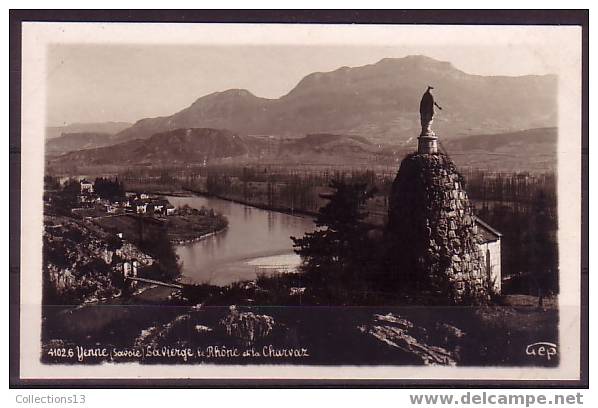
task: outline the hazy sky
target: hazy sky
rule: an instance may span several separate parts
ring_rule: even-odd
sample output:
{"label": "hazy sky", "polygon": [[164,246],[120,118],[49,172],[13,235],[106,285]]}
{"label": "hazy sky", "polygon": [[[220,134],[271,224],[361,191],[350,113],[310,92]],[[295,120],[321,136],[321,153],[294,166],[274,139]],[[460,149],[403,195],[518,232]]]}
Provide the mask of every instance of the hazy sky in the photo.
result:
{"label": "hazy sky", "polygon": [[52,126],[78,122],[127,121],[134,122],[142,118],[169,115],[184,108],[203,95],[232,88],[244,88],[261,97],[276,98],[288,93],[305,75],[318,71],[330,71],[343,66],[359,66],[374,63],[385,57],[401,57],[412,54],[421,54],[453,63],[455,67],[471,74],[492,75],[515,75],[556,73],[556,68],[561,62],[549,43],[544,47],[498,45],[494,47],[476,45],[472,46],[353,46],[319,45],[315,46],[285,45],[266,46],[260,45],[227,46],[183,45],[80,45],[65,44],[49,46],[47,56],[47,123]]}

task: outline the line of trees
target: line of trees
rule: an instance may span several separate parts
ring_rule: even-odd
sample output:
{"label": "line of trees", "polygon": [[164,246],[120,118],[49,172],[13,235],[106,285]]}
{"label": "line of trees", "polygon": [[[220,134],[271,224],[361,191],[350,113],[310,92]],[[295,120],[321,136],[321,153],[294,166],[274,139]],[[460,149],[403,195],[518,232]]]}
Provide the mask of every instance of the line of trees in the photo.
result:
{"label": "line of trees", "polygon": [[109,199],[113,201],[116,201],[123,198],[125,195],[125,191],[124,184],[116,177],[115,179],[99,177],[94,180],[94,192],[101,198]]}
{"label": "line of trees", "polygon": [[526,205],[520,203],[500,202],[490,206],[482,204],[478,211],[478,216],[498,229],[503,234],[502,241],[502,275],[507,278],[504,286],[504,290],[541,296],[559,291],[558,281],[559,274],[558,263],[558,222],[556,210],[556,205],[550,192],[539,189]]}

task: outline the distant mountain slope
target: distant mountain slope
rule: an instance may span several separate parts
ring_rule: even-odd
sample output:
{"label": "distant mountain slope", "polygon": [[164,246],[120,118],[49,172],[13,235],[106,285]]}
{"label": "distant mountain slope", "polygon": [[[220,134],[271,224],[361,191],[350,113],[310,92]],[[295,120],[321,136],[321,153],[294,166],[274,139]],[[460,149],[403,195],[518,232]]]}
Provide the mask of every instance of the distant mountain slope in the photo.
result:
{"label": "distant mountain slope", "polygon": [[443,143],[443,145],[459,167],[469,167],[502,172],[518,171],[543,172],[556,171],[557,165],[557,148],[558,132],[557,128],[539,128],[517,132],[500,134],[478,135],[471,136]]}
{"label": "distant mountain slope", "polygon": [[146,140],[138,139],[106,147],[78,151],[69,153],[50,160],[50,163],[59,164],[75,163],[79,165],[153,165],[160,166],[182,164],[199,164],[206,160],[240,156],[248,152],[247,143],[234,133],[224,130],[202,128],[200,129],[178,129],[169,132],[156,134]]}
{"label": "distant mountain slope", "polygon": [[[404,155],[416,149],[416,145],[376,145],[361,137],[348,135],[326,134],[312,134],[299,138],[284,139],[260,136],[241,136],[231,131],[205,128],[175,130],[156,134],[148,139],[138,139],[106,147],[71,152],[57,157],[48,157],[49,165],[61,167],[76,166],[82,167],[89,166],[179,166],[209,164],[227,161],[238,164],[247,163],[270,163],[289,166],[310,164],[356,166],[367,168],[377,165],[395,166]],[[550,171],[556,169],[557,128],[540,128],[505,134],[475,135],[452,140],[440,139],[441,149],[449,154],[460,168],[470,167],[502,172],[519,171]]]}
{"label": "distant mountain slope", "polygon": [[132,124],[128,122],[100,122],[98,123],[75,123],[63,126],[52,126],[46,128],[46,140],[56,138],[62,136],[63,134],[76,133],[95,133],[116,134],[131,126]]}
{"label": "distant mountain slope", "polygon": [[494,151],[506,148],[512,148],[516,147],[523,154],[531,154],[530,149],[537,150],[537,144],[545,144],[555,150],[558,136],[557,128],[553,127],[543,128],[530,129],[518,132],[495,134],[485,134],[468,136],[455,140],[449,141],[447,145],[453,150],[475,150]]}
{"label": "distant mountain slope", "polygon": [[291,140],[281,146],[282,150],[289,153],[323,153],[327,152],[332,155],[338,155],[349,152],[370,152],[374,150],[373,144],[361,136],[352,136],[329,134],[310,134],[305,137]]}
{"label": "distant mountain slope", "polygon": [[404,144],[418,136],[420,128],[418,108],[421,96],[429,84],[434,86],[437,101],[444,109],[435,116],[434,129],[447,140],[458,136],[485,133],[500,133],[532,128],[556,126],[556,94],[557,78],[553,75],[512,77],[471,75],[458,70],[449,63],[422,56],[410,56],[397,59],[384,59],[375,64],[352,68],[342,67],[332,72],[311,74],[302,79],[294,89],[279,99],[260,98],[247,91],[238,89],[215,93],[200,98],[189,107],[171,116],[143,119],[116,135],[121,140],[147,138],[156,133],[179,128],[202,127],[225,128],[244,135],[272,135],[295,137],[310,133],[328,133],[363,136],[378,143]]}
{"label": "distant mountain slope", "polygon": [[107,133],[100,133],[83,132],[79,133],[64,133],[60,136],[46,141],[46,155],[57,155],[66,153],[72,151],[101,147],[111,145],[115,143],[114,139],[111,137],[114,135]]}

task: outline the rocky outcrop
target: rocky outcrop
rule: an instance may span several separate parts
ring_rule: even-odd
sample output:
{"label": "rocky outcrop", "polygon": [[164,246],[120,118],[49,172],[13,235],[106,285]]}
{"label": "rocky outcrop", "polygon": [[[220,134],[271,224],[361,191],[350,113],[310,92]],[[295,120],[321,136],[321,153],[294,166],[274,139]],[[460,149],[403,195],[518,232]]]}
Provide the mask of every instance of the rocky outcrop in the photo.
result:
{"label": "rocky outcrop", "polygon": [[442,295],[451,302],[464,303],[484,301],[488,295],[482,254],[478,246],[480,239],[474,221],[472,207],[469,202],[464,186],[464,180],[449,157],[442,154],[411,154],[403,160],[393,185],[390,199],[388,228],[390,236],[396,246],[396,272],[403,284]]}
{"label": "rocky outcrop", "polygon": [[[456,365],[458,357],[457,353],[444,347],[428,344],[429,333],[425,328],[416,326],[411,321],[399,316],[389,313],[385,315],[375,314],[372,323],[359,326],[358,329],[364,334],[369,335],[393,348],[395,348],[416,356],[424,365]],[[464,335],[459,329],[453,327],[453,332],[449,331],[443,331],[446,335],[446,339]]]}
{"label": "rocky outcrop", "polygon": [[43,248],[44,255],[43,269],[44,302],[48,304],[65,304],[78,305],[120,296],[123,283],[115,276],[123,269],[115,261],[113,251],[109,250],[106,242],[109,237],[107,233],[79,220],[68,217],[44,215]]}
{"label": "rocky outcrop", "polygon": [[240,312],[234,305],[230,307],[230,313],[219,322],[225,329],[228,335],[240,339],[247,345],[251,345],[257,340],[268,336],[272,331],[275,324],[274,320],[271,316],[256,314],[252,312]]}

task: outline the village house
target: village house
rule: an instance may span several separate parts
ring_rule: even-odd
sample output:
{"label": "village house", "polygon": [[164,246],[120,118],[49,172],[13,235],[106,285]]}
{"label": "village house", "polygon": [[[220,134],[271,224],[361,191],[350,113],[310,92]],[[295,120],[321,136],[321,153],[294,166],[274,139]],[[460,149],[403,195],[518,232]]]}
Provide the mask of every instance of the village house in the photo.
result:
{"label": "village house", "polygon": [[166,215],[168,216],[175,215],[176,211],[175,207],[169,204],[169,205],[166,206]]}
{"label": "village house", "polygon": [[111,204],[106,204],[105,207],[107,213],[112,214],[116,213],[119,206]]}
{"label": "village house", "polygon": [[81,179],[83,180],[80,180],[80,193],[83,194],[91,194],[94,192],[94,188],[93,183],[85,179]]}
{"label": "village house", "polygon": [[157,200],[152,202],[153,208],[155,213],[162,213],[164,210],[164,206],[165,208],[166,204],[164,201],[165,200]]}
{"label": "village house", "polygon": [[138,275],[138,271],[139,263],[137,260],[133,260],[129,262],[124,262],[123,265],[122,271],[124,276],[127,277],[137,277]]}
{"label": "village house", "polygon": [[140,201],[136,201],[134,204],[135,209],[138,214],[145,214],[147,211],[147,202]]}
{"label": "village house", "polygon": [[147,208],[147,212],[150,213],[155,214],[162,215],[166,214],[166,208],[169,204],[168,200],[164,199],[155,199],[150,201]]}

